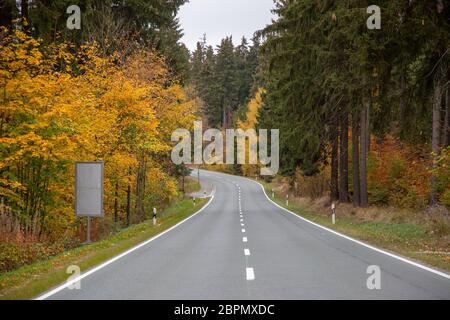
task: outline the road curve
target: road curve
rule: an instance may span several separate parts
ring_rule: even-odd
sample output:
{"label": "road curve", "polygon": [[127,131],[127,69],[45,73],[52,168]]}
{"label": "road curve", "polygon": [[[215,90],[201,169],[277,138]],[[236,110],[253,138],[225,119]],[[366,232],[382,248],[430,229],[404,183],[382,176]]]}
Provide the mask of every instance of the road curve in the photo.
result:
{"label": "road curve", "polygon": [[[83,278],[79,290],[61,287],[42,297],[49,299],[168,299],[199,300],[221,299],[230,300],[291,299],[450,299],[450,280],[448,276],[436,273],[374,250],[307,222],[274,205],[265,195],[260,185],[247,179],[214,172],[201,171],[201,179],[213,185],[215,190],[214,198],[204,210],[172,230]],[[381,273],[381,290],[367,288],[368,266],[379,266]]]}

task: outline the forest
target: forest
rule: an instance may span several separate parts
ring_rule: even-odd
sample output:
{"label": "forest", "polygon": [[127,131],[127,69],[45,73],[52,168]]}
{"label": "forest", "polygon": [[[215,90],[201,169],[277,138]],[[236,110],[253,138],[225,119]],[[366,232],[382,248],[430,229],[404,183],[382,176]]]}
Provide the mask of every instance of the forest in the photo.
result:
{"label": "forest", "polygon": [[[450,99],[449,95],[450,65],[450,9],[447,3],[438,0],[410,1],[376,1],[381,8],[381,30],[367,28],[369,1],[335,1],[275,0],[274,23],[255,33],[253,44],[248,49],[244,38],[239,46],[233,46],[231,38],[224,39],[216,51],[200,42],[191,60],[191,79],[204,103],[205,117],[213,125],[232,126],[246,128],[280,128],[280,166],[291,187],[300,184],[304,196],[318,198],[329,194],[331,199],[343,203],[350,202],[357,207],[366,207],[370,205],[393,206],[420,210],[433,207],[447,211],[450,207]],[[235,166],[224,170],[254,176],[256,170],[250,166]]]}
{"label": "forest", "polygon": [[[74,162],[84,160],[102,160],[105,164],[105,219],[96,222],[94,232],[97,239],[148,219],[152,207],[164,208],[183,193],[178,184],[190,171],[186,166],[172,164],[170,157],[172,132],[178,128],[193,129],[194,120],[203,119],[203,128],[280,129],[280,176],[265,178],[267,182],[281,178],[296,195],[313,199],[326,198],[327,202],[347,203],[356,208],[379,207],[403,208],[424,215],[437,213],[443,217],[447,237],[450,232],[450,4],[442,0],[375,0],[381,11],[381,29],[369,29],[367,8],[374,3],[364,0],[275,0],[272,23],[249,39],[226,36],[217,47],[210,46],[207,33],[191,53],[181,41],[183,32],[176,14],[187,0],[119,0],[22,0],[19,5],[13,0],[0,0],[0,273],[78,247],[83,239],[85,220],[73,215]],[[81,7],[83,26],[79,31],[66,28],[66,8],[74,2]],[[209,168],[255,178],[259,173],[258,166],[248,164],[228,166],[218,165]]]}
{"label": "forest", "polygon": [[164,208],[181,194],[177,178],[186,172],[170,162],[171,132],[180,127],[190,128],[196,116],[197,102],[184,85],[184,70],[188,65],[188,50],[179,41],[181,35],[175,15],[182,1],[128,1],[89,1],[81,1],[84,27],[79,30],[67,30],[66,25],[68,1],[22,1],[19,9],[13,1],[1,1],[0,58],[0,199],[0,273],[61,252],[79,245],[84,239],[85,219],[75,217],[73,209],[74,197],[74,162],[79,161],[105,161],[104,202],[106,217],[94,223],[93,237],[95,241],[119,229],[147,220],[153,207]]}

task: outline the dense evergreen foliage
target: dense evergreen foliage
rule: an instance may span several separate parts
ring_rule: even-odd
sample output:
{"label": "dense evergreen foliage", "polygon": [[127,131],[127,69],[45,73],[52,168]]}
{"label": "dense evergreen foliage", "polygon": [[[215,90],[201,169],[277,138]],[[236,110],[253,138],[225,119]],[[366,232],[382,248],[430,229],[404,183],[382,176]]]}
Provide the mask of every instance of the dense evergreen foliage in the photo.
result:
{"label": "dense evergreen foliage", "polygon": [[190,78],[199,96],[205,104],[204,109],[205,114],[210,126],[228,128],[233,126],[238,114],[242,114],[250,97],[254,90],[254,82],[253,78],[258,65],[258,58],[259,42],[257,38],[252,39],[253,44],[250,45],[245,37],[241,39],[241,44],[235,47],[231,36],[224,39],[215,51],[206,41],[206,36],[203,41],[198,43],[196,49],[193,53],[191,59]]}
{"label": "dense evergreen foliage", "polygon": [[[348,171],[349,153],[348,143],[349,127],[352,126],[353,200],[355,204],[366,206],[368,202],[367,177],[367,160],[371,142],[371,134],[381,138],[388,132],[403,140],[415,144],[432,144],[436,165],[441,148],[449,146],[449,101],[448,97],[450,74],[450,9],[448,3],[438,0],[410,1],[370,1],[358,0],[342,1],[278,0],[275,9],[278,19],[261,33],[267,38],[262,48],[263,59],[268,67],[264,73],[264,81],[267,91],[259,119],[259,127],[279,128],[281,133],[281,164],[284,172],[292,174],[298,166],[307,174],[315,174],[324,163],[331,163],[331,198],[349,201]],[[366,10],[372,3],[381,7],[381,29],[368,30],[366,22],[370,15]],[[436,180],[432,177],[431,204],[437,203]]]}
{"label": "dense evergreen foliage", "polygon": [[[182,35],[176,16],[180,6],[187,2],[186,0],[128,0],[124,1],[120,0],[22,0],[17,6],[14,0],[0,1],[0,25],[10,27],[18,19],[25,19],[28,23],[27,29],[34,37],[43,39],[45,43],[68,41],[79,44],[94,40],[99,43],[103,50],[105,55],[109,55],[118,50],[131,53],[138,47],[153,47],[166,57],[169,65],[176,74],[184,78],[187,68],[189,56],[188,49],[179,41]],[[66,22],[69,15],[66,11],[70,5],[78,5],[81,10],[81,30],[69,30],[66,26]]]}

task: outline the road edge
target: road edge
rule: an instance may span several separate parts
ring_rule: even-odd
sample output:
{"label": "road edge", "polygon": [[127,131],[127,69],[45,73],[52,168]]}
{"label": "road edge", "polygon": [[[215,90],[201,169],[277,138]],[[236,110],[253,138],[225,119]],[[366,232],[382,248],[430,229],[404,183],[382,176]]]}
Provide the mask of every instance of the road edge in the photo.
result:
{"label": "road edge", "polygon": [[44,300],[50,297],[81,280],[86,277],[98,271],[120,259],[133,252],[149,244],[155,240],[172,231],[181,225],[193,218],[199,214],[209,206],[213,200],[215,196],[215,190],[213,190],[210,198],[208,202],[199,210],[170,228],[147,240],[104,262],[97,266],[83,273],[77,277],[60,285],[53,289],[37,296],[31,300]]}
{"label": "road edge", "polygon": [[348,236],[337,231],[331,229],[309,220],[293,212],[288,209],[281,206],[275,202],[268,196],[264,187],[261,183],[246,177],[241,177],[259,185],[263,191],[264,194],[269,201],[270,202],[279,208],[292,215],[310,224],[322,229],[353,242],[375,251],[381,253],[390,257],[424,270],[435,274],[447,279],[450,280],[450,274],[435,269],[421,264],[408,259],[389,252],[366,243]]}

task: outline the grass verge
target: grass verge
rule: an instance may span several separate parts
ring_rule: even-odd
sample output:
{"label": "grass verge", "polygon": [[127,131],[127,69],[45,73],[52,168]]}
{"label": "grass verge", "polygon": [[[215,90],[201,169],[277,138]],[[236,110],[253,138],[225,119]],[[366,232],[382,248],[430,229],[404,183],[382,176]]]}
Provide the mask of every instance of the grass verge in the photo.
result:
{"label": "grass verge", "polygon": [[157,226],[153,226],[148,222],[132,226],[123,230],[116,234],[93,244],[82,246],[46,260],[34,263],[0,275],[0,299],[4,300],[31,299],[59,284],[64,282],[70,275],[66,273],[67,266],[78,265],[83,273],[84,272],[149,239],[168,229],[198,211],[206,204],[209,199],[199,199],[194,206],[190,199],[184,199],[174,203],[163,212],[158,222]]}
{"label": "grass verge", "polygon": [[[409,258],[443,270],[450,271],[450,257],[448,253],[448,244],[441,236],[429,233],[425,226],[414,223],[391,223],[376,221],[364,221],[356,217],[341,217],[337,216],[336,224],[332,225],[331,216],[321,213],[315,212],[314,209],[303,204],[298,203],[291,198],[287,207],[284,194],[280,194],[275,186],[269,183],[259,181],[264,187],[268,196],[275,202],[281,206],[311,221],[354,238]],[[274,191],[276,197],[272,198],[272,190]]]}

